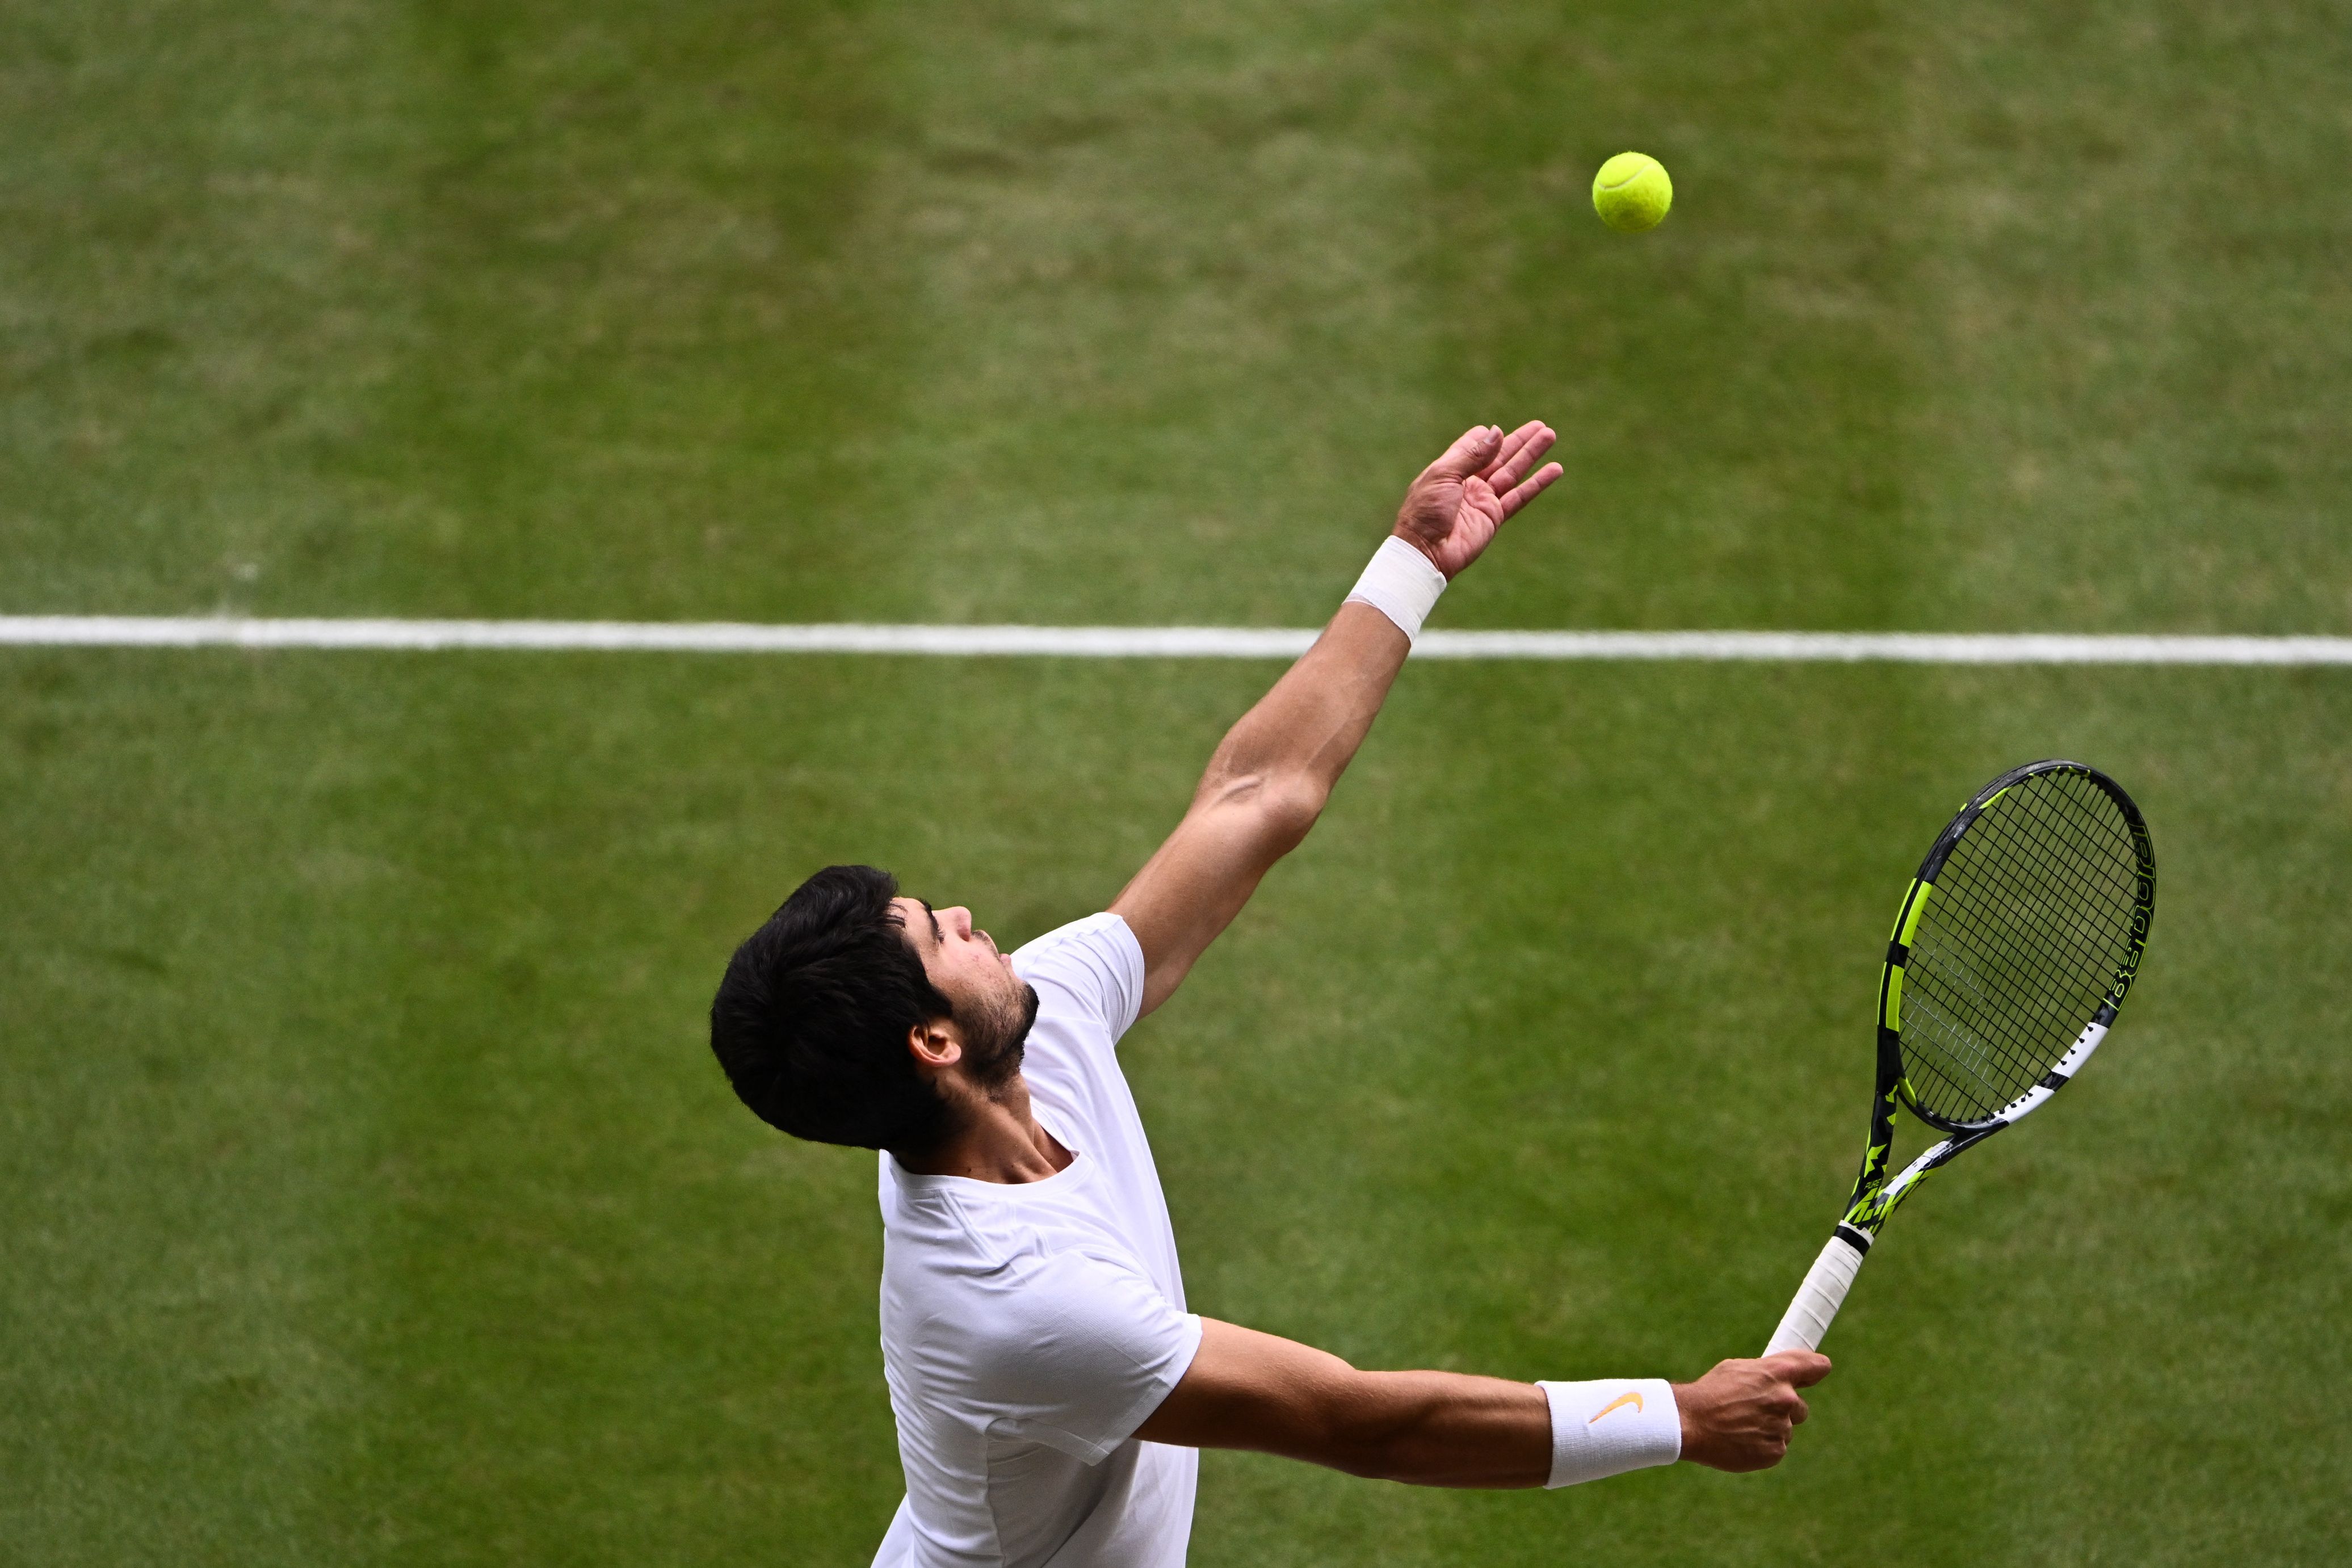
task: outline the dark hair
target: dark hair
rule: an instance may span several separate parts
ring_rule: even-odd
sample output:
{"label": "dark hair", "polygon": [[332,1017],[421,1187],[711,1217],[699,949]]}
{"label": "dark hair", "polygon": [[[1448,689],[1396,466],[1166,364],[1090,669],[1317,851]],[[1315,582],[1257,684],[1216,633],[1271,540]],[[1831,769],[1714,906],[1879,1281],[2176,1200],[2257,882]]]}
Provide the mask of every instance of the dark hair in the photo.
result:
{"label": "dark hair", "polygon": [[931,984],[891,902],[899,891],[895,877],[871,866],[836,864],[810,876],[732,956],[711,1009],[711,1046],[737,1094],[761,1119],[793,1136],[819,1142],[919,1154],[932,1147],[946,1130],[947,1104],[915,1067],[907,1041],[912,1028],[952,1014],[950,999]]}

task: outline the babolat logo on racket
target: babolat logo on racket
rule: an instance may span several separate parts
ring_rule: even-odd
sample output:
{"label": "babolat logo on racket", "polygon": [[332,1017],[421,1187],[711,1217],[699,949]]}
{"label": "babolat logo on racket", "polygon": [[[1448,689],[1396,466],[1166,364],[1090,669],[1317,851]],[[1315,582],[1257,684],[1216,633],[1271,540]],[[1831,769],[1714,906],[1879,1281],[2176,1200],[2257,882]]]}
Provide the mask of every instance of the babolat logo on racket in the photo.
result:
{"label": "babolat logo on racket", "polygon": [[2135,978],[2151,925],[2155,889],[2152,847],[2147,844],[2145,828],[2141,826],[2136,835],[2136,844],[2142,854],[2144,865],[2136,877],[2134,908],[2128,949],[2120,963],[2106,998],[2110,1007],[2118,1007]]}
{"label": "babolat logo on racket", "polygon": [[[1900,904],[1883,967],[1877,1020],[1877,1079],[1864,1156],[1843,1214],[1766,1351],[1817,1347],[1887,1217],[1927,1174],[2037,1108],[2078,1073],[2105,1037],[2137,972],[2152,922],[2156,868],[2148,830],[2137,805],[2107,775],[2079,762],[2053,759],[2017,768],[1991,781],[1938,834]],[[1944,1138],[1890,1180],[1886,1176],[1897,1101]]]}

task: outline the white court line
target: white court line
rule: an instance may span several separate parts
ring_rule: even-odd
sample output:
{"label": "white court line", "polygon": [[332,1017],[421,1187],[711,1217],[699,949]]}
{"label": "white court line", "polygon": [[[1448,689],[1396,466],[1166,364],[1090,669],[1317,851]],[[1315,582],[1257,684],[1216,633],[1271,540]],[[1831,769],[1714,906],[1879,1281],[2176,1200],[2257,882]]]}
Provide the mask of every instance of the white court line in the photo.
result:
{"label": "white court line", "polygon": [[[0,646],[563,651],[843,653],[988,656],[1294,658],[1311,645],[1314,630],[1205,627],[1066,627],[827,623],[810,624],[105,616],[0,616]],[[1515,660],[1861,662],[1969,664],[2352,665],[2352,637],[1706,632],[1432,631],[1421,636],[1416,658]]]}

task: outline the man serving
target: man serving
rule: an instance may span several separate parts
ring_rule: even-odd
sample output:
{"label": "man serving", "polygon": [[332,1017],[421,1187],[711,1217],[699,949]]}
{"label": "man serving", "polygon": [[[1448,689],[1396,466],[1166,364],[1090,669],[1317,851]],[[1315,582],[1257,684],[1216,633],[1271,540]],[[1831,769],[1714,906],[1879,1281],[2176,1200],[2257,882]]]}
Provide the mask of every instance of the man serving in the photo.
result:
{"label": "man serving", "polygon": [[814,874],[733,955],[712,1007],[712,1045],[736,1092],[760,1117],[796,1137],[880,1150],[882,1348],[908,1490],[874,1561],[878,1568],[1177,1568],[1185,1557],[1201,1447],[1255,1449],[1395,1481],[1450,1487],[1555,1488],[1681,1458],[1735,1471],[1776,1464],[1829,1360],[1810,1351],[1723,1363],[1688,1385],[1640,1376],[1531,1384],[1442,1372],[1366,1372],[1309,1346],[1188,1312],[1171,1227],[1146,1136],[1115,1052],[1123,1032],[1167,999],[1276,861],[1302,841],[1368,731],[1438,594],[1484,552],[1503,523],[1560,476],[1546,425],[1469,430],[1412,483],[1390,536],[1315,644],[1223,737],[1178,827],[1104,912],[1060,927],[1007,956],[961,907],[933,907],[872,867],[835,866]]}

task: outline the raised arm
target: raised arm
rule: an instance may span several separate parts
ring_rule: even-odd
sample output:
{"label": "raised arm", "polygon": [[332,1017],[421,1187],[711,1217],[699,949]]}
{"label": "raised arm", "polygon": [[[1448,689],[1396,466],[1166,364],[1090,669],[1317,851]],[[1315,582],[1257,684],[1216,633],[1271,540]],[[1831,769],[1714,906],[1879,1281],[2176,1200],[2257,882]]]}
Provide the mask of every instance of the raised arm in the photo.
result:
{"label": "raised arm", "polygon": [[[1561,1423],[1544,1385],[1437,1371],[1364,1372],[1334,1355],[1288,1340],[1204,1318],[1202,1341],[1189,1371],[1135,1435],[1150,1442],[1267,1452],[1370,1478],[1437,1487],[1507,1489],[1541,1487],[1679,1458],[1734,1472],[1768,1469],[1784,1458],[1791,1431],[1808,1414],[1800,1391],[1826,1376],[1831,1362],[1816,1353],[1794,1351],[1759,1360],[1727,1360],[1693,1383],[1670,1385],[1675,1420],[1662,1448],[1591,1453],[1587,1447],[1603,1421],[1632,1419],[1625,1395],[1607,1398],[1610,1384],[1582,1395],[1599,1413],[1588,1416],[1580,1405]],[[1588,1392],[1594,1385],[1560,1385],[1558,1388]]]}
{"label": "raised arm", "polygon": [[[1314,645],[1228,733],[1212,758],[1183,820],[1110,905],[1134,931],[1146,962],[1145,1013],[1167,999],[1204,949],[1234,918],[1270,866],[1304,839],[1375,718],[1412,645],[1404,631],[1381,610],[1354,599],[1342,606]],[[1401,508],[1392,535],[1411,545],[1448,581],[1478,558],[1503,523],[1561,475],[1559,464],[1535,467],[1556,437],[1540,421],[1507,434],[1491,425],[1469,430],[1414,481]]]}

